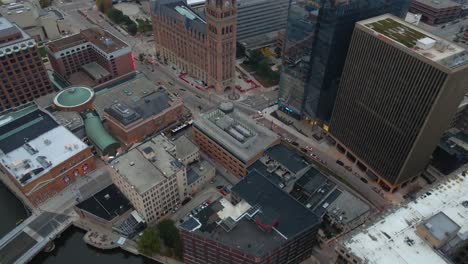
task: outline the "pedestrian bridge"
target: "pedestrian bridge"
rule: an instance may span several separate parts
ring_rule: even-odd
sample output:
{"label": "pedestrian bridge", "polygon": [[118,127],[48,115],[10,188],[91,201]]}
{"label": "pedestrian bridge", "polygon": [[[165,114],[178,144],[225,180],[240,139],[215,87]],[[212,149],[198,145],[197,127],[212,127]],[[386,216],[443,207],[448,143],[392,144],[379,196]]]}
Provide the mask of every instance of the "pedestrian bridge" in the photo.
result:
{"label": "pedestrian bridge", "polygon": [[31,216],[3,237],[0,241],[0,264],[21,264],[29,262],[32,258],[45,248],[46,246],[71,225],[73,218],[65,214],[59,214],[43,211],[41,213]]}

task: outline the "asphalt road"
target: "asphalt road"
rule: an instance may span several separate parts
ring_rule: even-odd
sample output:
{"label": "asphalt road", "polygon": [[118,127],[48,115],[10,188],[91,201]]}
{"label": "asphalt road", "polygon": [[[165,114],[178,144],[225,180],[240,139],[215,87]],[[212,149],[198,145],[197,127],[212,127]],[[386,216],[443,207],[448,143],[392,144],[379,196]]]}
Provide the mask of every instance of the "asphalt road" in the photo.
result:
{"label": "asphalt road", "polygon": [[[285,124],[269,115],[265,115],[265,118],[258,120],[266,126],[271,128],[275,132],[292,141],[296,141],[301,148],[311,147],[316,155],[326,163],[325,167],[334,173],[328,176],[333,177],[343,187],[348,189],[362,197],[374,206],[380,210],[386,209],[389,205],[389,201],[384,198],[382,194],[378,193],[379,189],[373,188],[374,186],[369,182],[365,183],[360,179],[361,177],[366,178],[366,176],[356,168],[333,147],[324,142],[320,143],[314,139],[306,137],[298,132],[292,127]],[[335,162],[339,159],[344,162],[344,164],[352,167],[352,172],[349,171]],[[323,166],[324,165],[314,162],[319,166]],[[359,176],[354,175],[355,172]]]}
{"label": "asphalt road", "polygon": [[[155,54],[153,37],[133,37],[117,28],[113,23],[94,8],[94,2],[87,0],[75,0],[72,2],[61,2],[54,1],[54,8],[58,9],[67,15],[65,17],[66,23],[73,24],[73,28],[80,29],[87,28],[93,26],[98,26],[112,33],[130,45],[136,57],[141,53],[148,54]],[[228,101],[226,95],[218,95],[213,92],[201,91],[193,87],[181,80],[178,76],[178,72],[173,70],[171,65],[163,65],[155,66],[147,65],[137,61],[137,70],[145,74],[151,80],[155,82],[160,82],[170,91],[178,94],[182,96],[185,104],[196,116],[201,113],[208,111],[216,107],[220,103],[224,101]],[[258,109],[251,106],[258,106],[259,102],[254,100],[251,105],[240,102],[233,102],[240,110],[248,114],[255,113]],[[88,17],[88,19],[77,11],[80,10]],[[175,83],[169,86],[168,82]],[[266,99],[265,102],[273,99]],[[90,23],[89,19],[95,23]],[[260,99],[264,98],[258,95]]]}

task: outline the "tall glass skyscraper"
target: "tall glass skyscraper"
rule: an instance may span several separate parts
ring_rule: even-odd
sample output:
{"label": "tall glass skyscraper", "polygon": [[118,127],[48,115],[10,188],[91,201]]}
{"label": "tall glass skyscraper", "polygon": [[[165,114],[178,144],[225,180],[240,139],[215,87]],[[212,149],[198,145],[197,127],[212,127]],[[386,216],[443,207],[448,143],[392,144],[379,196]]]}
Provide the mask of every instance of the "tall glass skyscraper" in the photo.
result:
{"label": "tall glass skyscraper", "polygon": [[291,0],[289,9],[287,30],[285,36],[285,43],[283,49],[283,64],[279,89],[279,96],[278,101],[280,109],[297,118],[307,118],[313,121],[328,122],[331,116],[338,87],[355,23],[361,20],[387,13],[402,17],[406,14],[411,0]]}

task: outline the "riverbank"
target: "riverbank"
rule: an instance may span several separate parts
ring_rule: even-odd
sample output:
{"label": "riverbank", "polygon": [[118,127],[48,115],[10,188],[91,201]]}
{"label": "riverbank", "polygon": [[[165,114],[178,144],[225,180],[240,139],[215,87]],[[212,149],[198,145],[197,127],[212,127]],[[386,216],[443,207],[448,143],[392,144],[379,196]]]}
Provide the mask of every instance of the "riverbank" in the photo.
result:
{"label": "riverbank", "polygon": [[83,237],[83,241],[87,244],[102,251],[109,250],[121,249],[137,256],[141,256],[152,260],[162,264],[183,264],[183,262],[177,260],[172,258],[160,255],[156,255],[150,256],[141,254],[138,250],[136,242],[132,240],[124,238],[123,237],[92,222],[81,218],[73,223],[74,226],[83,230],[87,232]]}

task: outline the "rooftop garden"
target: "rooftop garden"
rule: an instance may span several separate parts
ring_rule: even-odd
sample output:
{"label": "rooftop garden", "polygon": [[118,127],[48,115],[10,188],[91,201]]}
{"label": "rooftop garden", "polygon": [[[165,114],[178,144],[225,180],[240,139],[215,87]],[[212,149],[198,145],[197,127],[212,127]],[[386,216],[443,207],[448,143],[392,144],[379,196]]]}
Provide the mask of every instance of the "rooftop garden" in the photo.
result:
{"label": "rooftop garden", "polygon": [[381,20],[367,24],[365,25],[369,28],[408,47],[409,48],[413,48],[416,44],[417,40],[427,37],[427,35],[419,31],[405,25],[391,18],[387,18],[382,20]]}

